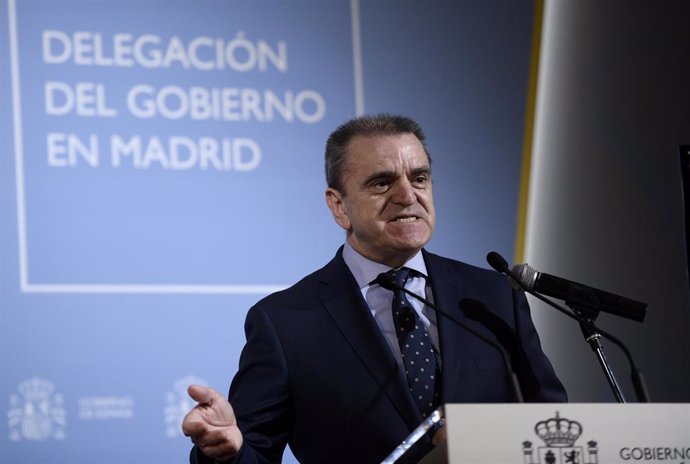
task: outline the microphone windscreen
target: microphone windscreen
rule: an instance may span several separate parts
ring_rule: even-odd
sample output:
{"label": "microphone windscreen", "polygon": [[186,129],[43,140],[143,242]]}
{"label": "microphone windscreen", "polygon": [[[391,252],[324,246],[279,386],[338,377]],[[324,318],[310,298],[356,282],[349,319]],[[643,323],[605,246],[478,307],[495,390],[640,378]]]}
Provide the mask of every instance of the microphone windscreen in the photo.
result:
{"label": "microphone windscreen", "polygon": [[502,273],[506,272],[509,268],[507,261],[497,252],[492,251],[487,254],[486,259],[493,269],[494,269],[498,272]]}
{"label": "microphone windscreen", "polygon": [[516,265],[512,268],[512,272],[521,285],[530,290],[534,290],[535,285],[538,271],[526,263],[522,264]]}
{"label": "microphone windscreen", "polygon": [[374,282],[383,288],[389,290],[396,290],[398,287],[391,273],[385,272],[387,273],[382,273],[378,275]]}

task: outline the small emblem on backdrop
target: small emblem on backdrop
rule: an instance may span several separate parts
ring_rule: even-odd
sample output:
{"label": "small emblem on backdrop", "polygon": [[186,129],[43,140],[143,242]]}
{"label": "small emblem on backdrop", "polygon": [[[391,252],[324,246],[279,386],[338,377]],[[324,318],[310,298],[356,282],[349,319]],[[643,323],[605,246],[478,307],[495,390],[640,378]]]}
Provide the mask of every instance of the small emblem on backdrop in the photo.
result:
{"label": "small emblem on backdrop", "polygon": [[54,385],[49,381],[35,377],[21,382],[17,386],[18,394],[11,394],[9,400],[8,420],[9,436],[11,441],[29,440],[34,441],[42,441],[50,439],[61,440],[66,437],[66,411],[64,407],[64,399],[61,394],[55,392]]}

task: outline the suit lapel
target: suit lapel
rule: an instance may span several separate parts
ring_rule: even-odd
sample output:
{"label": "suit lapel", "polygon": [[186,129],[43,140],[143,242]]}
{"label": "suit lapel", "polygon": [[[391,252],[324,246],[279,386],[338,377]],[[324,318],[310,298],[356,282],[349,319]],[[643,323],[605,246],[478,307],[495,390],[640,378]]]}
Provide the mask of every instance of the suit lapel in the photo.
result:
{"label": "suit lapel", "polygon": [[421,422],[421,417],[409,393],[407,385],[385,339],[381,333],[350,271],[342,258],[342,248],[333,260],[324,268],[319,276],[320,285],[319,296],[326,310],[360,360],[390,399],[393,405],[412,430]]}

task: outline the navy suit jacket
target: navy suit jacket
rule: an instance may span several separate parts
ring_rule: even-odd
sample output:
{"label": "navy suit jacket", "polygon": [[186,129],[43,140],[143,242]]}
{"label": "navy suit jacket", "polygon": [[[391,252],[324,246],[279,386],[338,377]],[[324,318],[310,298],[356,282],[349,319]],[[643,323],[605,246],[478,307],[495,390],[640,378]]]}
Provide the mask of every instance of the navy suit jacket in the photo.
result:
{"label": "navy suit jacket", "polygon": [[[342,257],[342,247],[333,260],[292,287],[262,299],[248,313],[245,326],[247,341],[241,356],[239,369],[230,387],[229,398],[244,436],[244,445],[235,462],[246,463],[279,462],[287,442],[301,463],[379,463],[421,422],[421,417],[409,393],[406,381]],[[502,345],[510,355],[527,402],[565,402],[567,397],[540,345],[524,295],[513,290],[503,275],[423,251],[435,304]],[[442,374],[441,403],[511,402],[511,395],[499,352],[442,315],[437,315]],[[191,462],[211,462],[195,447],[191,454]]]}

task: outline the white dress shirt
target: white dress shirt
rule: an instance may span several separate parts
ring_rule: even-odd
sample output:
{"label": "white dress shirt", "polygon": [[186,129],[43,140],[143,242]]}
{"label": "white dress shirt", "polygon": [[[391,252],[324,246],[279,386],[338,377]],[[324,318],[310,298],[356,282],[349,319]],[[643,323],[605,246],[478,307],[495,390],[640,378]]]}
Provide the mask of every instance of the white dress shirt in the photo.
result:
{"label": "white dress shirt", "polygon": [[[346,242],[343,251],[343,258],[352,273],[369,308],[399,365],[403,368],[403,363],[395,328],[392,311],[392,304],[393,292],[385,289],[377,284],[371,284],[379,274],[393,269],[385,264],[375,262],[361,255]],[[403,265],[420,273],[425,277],[413,276],[408,279],[405,285],[406,289],[434,303],[428,280],[428,275],[422,254],[420,251]],[[434,310],[411,296],[407,295],[408,300],[427,329],[436,353],[439,354],[438,332],[436,314]]]}

